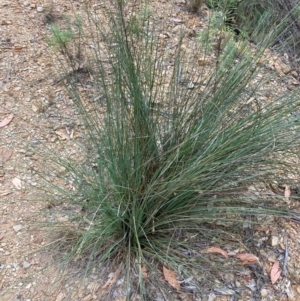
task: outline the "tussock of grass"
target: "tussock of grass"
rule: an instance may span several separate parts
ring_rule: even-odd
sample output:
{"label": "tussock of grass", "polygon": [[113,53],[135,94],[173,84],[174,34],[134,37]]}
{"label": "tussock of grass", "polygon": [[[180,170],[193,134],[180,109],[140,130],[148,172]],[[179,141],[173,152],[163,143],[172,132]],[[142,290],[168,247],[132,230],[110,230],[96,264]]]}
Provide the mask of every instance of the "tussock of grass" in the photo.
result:
{"label": "tussock of grass", "polygon": [[[72,179],[71,190],[57,183],[47,186],[52,195],[52,201],[79,206],[80,210],[68,210],[69,221],[75,225],[73,238],[66,246],[68,251],[65,258],[67,263],[87,259],[87,270],[109,263],[124,264],[127,275],[128,290],[139,292],[144,301],[151,297],[150,282],[163,292],[168,290],[159,280],[161,264],[176,271],[182,279],[193,274],[195,269],[204,273],[207,281],[223,268],[199,254],[199,243],[206,247],[212,239],[220,245],[228,240],[228,235],[234,235],[247,218],[264,214],[286,215],[285,203],[278,199],[267,198],[265,194],[252,195],[248,187],[273,182],[292,183],[298,150],[300,120],[290,114],[300,109],[299,90],[289,91],[266,103],[253,100],[263,82],[256,77],[260,71],[258,61],[264,51],[262,46],[254,54],[247,47],[247,42],[234,42],[230,35],[219,34],[216,39],[208,38],[194,49],[193,53],[185,52],[181,46],[187,41],[183,34],[179,37],[175,52],[171,56],[167,50],[166,40],[160,34],[162,23],[153,17],[149,6],[138,5],[133,15],[124,3],[116,0],[113,7],[103,11],[106,15],[107,24],[98,23],[87,8],[89,26],[81,28],[81,35],[93,40],[93,49],[86,51],[86,61],[93,71],[90,75],[93,85],[94,101],[88,104],[78,88],[78,81],[67,77],[66,87],[85,124],[85,138],[77,142],[82,154],[78,161],[62,154],[49,156],[50,161],[45,160],[49,173],[60,174],[62,179]],[[193,279],[194,291],[205,290],[204,280]],[[198,66],[195,58],[205,61],[214,58],[214,63],[208,67]],[[146,266],[151,272],[146,284],[142,276],[141,266]],[[135,272],[139,275],[137,282],[133,283]],[[225,227],[212,226],[221,221]],[[62,167],[66,170],[62,173],[54,172]]]}

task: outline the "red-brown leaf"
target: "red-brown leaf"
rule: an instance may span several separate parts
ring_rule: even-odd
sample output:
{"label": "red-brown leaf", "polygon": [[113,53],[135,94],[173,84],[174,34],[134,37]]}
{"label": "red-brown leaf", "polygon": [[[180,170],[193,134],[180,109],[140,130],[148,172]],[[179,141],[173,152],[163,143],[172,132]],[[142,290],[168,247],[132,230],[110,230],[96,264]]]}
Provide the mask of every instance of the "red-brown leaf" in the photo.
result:
{"label": "red-brown leaf", "polygon": [[248,253],[239,253],[241,254],[237,254],[234,256],[242,261],[242,265],[248,265],[257,264],[259,261],[258,257],[255,256],[255,255]]}
{"label": "red-brown leaf", "polygon": [[149,276],[148,275],[148,271],[146,267],[144,265],[141,269],[142,275],[144,279],[148,278]]}
{"label": "red-brown leaf", "polygon": [[180,284],[176,278],[176,272],[168,269],[164,266],[163,267],[163,274],[165,279],[171,286],[177,290],[180,290]]}
{"label": "red-brown leaf", "polygon": [[270,278],[273,285],[278,279],[279,279],[281,274],[281,270],[279,268],[279,261],[276,260],[273,265],[270,272]]}
{"label": "red-brown leaf", "polygon": [[4,162],[10,159],[13,153],[13,150],[9,150],[5,153],[7,154],[3,154],[3,159],[4,157],[3,162]]}
{"label": "red-brown leaf", "polygon": [[10,114],[1,121],[0,122],[0,128],[5,126],[9,124],[13,118],[15,116],[12,114]]}
{"label": "red-brown leaf", "polygon": [[217,253],[223,255],[227,260],[228,256],[228,253],[220,248],[216,247],[211,247],[207,249],[206,252],[211,253]]}

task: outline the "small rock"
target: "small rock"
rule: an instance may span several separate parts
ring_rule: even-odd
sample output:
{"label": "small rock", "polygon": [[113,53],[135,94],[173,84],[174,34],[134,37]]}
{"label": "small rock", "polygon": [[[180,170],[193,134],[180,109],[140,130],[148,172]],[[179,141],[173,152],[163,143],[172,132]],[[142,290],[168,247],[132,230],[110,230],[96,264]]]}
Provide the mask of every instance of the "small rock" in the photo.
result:
{"label": "small rock", "polygon": [[30,289],[32,285],[32,283],[29,283],[26,287],[26,289]]}
{"label": "small rock", "polygon": [[209,301],[215,301],[216,300],[216,296],[213,292],[211,293],[210,294],[208,300]]}
{"label": "small rock", "polygon": [[23,230],[23,226],[21,225],[15,225],[14,227],[13,225],[13,229],[16,233],[19,232],[22,228]]}
{"label": "small rock", "polygon": [[276,236],[272,236],[271,241],[271,246],[273,246],[273,247],[278,245],[279,243],[279,238]]}
{"label": "small rock", "polygon": [[268,291],[266,289],[262,289],[261,292],[261,297],[266,297],[268,295]]}
{"label": "small rock", "polygon": [[26,261],[23,262],[23,268],[25,269],[27,269],[32,265]]}
{"label": "small rock", "polygon": [[193,89],[195,86],[195,85],[191,80],[187,85],[188,90],[189,89]]}
{"label": "small rock", "polygon": [[34,112],[38,112],[39,110],[39,106],[35,105],[36,104],[32,104],[32,111]]}
{"label": "small rock", "polygon": [[40,141],[36,140],[32,140],[30,143],[32,147],[33,145],[33,147],[38,145],[39,143],[40,145]]}
{"label": "small rock", "polygon": [[43,12],[44,11],[44,7],[42,6],[38,6],[37,9],[38,12]]}
{"label": "small rock", "polygon": [[281,68],[285,75],[286,74],[287,74],[291,72],[292,70],[290,66],[285,64],[283,64],[282,63]]}

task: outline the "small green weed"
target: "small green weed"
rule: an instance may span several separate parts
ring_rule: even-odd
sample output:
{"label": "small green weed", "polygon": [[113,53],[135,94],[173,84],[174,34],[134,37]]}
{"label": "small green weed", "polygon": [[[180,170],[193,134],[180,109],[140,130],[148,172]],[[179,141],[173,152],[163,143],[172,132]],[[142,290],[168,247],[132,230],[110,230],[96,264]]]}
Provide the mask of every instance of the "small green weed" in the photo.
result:
{"label": "small green weed", "polygon": [[50,26],[51,36],[46,37],[46,40],[49,45],[55,48],[55,50],[63,50],[67,49],[69,43],[74,39],[74,35],[71,31],[71,30],[66,29],[64,30],[59,27],[60,26],[54,25],[52,25]]}

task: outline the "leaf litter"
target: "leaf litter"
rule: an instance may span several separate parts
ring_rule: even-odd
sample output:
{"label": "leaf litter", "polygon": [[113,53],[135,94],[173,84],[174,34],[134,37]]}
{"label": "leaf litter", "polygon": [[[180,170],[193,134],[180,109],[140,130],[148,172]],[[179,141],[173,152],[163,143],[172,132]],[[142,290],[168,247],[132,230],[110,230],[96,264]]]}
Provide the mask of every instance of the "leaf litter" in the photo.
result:
{"label": "leaf litter", "polygon": [[1,121],[0,122],[0,128],[3,127],[4,127],[9,124],[12,120],[14,116],[14,114],[10,114]]}
{"label": "leaf litter", "polygon": [[178,274],[174,271],[167,269],[164,265],[163,267],[163,274],[166,281],[174,288],[178,291],[180,290],[180,284],[178,280],[176,279],[177,275]]}
{"label": "leaf litter", "polygon": [[273,265],[270,272],[270,278],[273,285],[278,279],[279,279],[281,275],[281,271],[279,267],[279,262],[280,261],[276,260]]}
{"label": "leaf litter", "polygon": [[107,281],[102,287],[102,289],[105,289],[113,285],[118,279],[121,273],[121,268],[119,268],[115,271],[116,272],[110,275],[108,280]]}
{"label": "leaf litter", "polygon": [[254,255],[250,253],[239,253],[241,254],[236,254],[235,257],[240,260],[242,261],[241,265],[251,265],[259,263],[259,258]]}
{"label": "leaf litter", "polygon": [[215,253],[223,255],[227,260],[228,256],[228,253],[224,250],[220,248],[216,247],[211,247],[205,250],[207,251],[205,252],[210,253]]}

